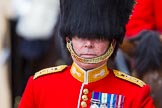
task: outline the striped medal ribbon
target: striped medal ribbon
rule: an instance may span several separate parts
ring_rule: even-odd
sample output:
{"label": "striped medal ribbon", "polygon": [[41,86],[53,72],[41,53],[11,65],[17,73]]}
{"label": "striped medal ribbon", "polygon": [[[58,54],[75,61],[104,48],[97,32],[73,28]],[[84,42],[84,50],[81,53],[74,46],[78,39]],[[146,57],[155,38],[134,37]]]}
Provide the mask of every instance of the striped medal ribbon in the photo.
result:
{"label": "striped medal ribbon", "polygon": [[123,95],[113,94],[104,93],[98,92],[93,92],[92,95],[91,103],[91,107],[89,108],[123,108],[124,106],[124,96]]}

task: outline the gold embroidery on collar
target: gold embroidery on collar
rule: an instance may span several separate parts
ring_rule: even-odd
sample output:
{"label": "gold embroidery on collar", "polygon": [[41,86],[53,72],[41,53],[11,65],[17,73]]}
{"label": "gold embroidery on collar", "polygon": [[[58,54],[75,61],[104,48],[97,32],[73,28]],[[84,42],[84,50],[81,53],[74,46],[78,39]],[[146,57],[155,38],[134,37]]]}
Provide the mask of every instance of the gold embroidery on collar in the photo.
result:
{"label": "gold embroidery on collar", "polygon": [[88,83],[97,81],[104,78],[105,77],[109,74],[109,72],[107,68],[106,64],[103,65],[98,68],[97,68],[90,70],[86,71],[81,68],[75,63],[73,63],[73,64],[70,71],[73,77],[80,81],[81,82]]}

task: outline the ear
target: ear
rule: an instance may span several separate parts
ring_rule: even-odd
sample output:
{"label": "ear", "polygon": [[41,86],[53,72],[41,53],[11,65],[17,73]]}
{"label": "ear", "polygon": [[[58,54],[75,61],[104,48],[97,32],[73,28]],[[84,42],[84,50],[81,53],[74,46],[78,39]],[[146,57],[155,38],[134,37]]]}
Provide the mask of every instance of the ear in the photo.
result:
{"label": "ear", "polygon": [[69,42],[70,41],[69,37],[66,37],[66,42]]}

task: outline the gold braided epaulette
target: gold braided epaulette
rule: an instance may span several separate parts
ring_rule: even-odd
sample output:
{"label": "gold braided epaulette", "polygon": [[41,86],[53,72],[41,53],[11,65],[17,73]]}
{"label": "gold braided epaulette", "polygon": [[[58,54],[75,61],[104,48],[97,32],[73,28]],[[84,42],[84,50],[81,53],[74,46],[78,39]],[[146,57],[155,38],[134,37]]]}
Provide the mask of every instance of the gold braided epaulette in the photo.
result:
{"label": "gold braided epaulette", "polygon": [[66,65],[59,65],[61,66],[52,67],[40,70],[39,72],[36,72],[33,78],[34,79],[35,79],[41,76],[53,73],[60,72],[68,66]]}
{"label": "gold braided epaulette", "polygon": [[117,70],[113,70],[114,73],[116,77],[126,80],[132,83],[136,84],[141,87],[144,87],[142,86],[146,85],[143,81],[139,79],[126,74]]}

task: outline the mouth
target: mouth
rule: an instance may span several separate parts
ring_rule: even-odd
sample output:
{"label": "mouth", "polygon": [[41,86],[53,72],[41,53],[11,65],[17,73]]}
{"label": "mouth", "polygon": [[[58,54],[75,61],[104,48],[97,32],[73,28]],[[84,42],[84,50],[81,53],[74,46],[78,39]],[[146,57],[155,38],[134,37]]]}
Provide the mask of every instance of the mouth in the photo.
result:
{"label": "mouth", "polygon": [[81,54],[80,57],[87,58],[93,58],[98,56],[95,54]]}

